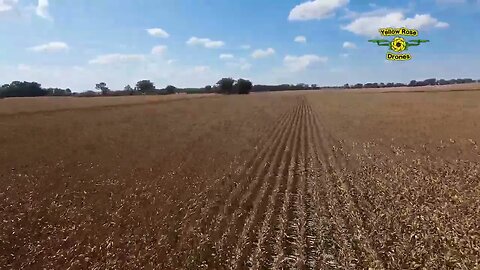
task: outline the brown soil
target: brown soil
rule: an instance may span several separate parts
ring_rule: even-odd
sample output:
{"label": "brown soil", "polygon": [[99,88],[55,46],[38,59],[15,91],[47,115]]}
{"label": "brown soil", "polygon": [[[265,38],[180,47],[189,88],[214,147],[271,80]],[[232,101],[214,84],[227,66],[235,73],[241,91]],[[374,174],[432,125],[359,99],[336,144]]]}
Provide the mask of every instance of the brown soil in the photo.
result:
{"label": "brown soil", "polygon": [[413,93],[287,92],[254,94],[247,96],[219,96],[163,102],[135,101],[128,105],[105,103],[46,112],[44,108],[27,112],[19,108],[0,116],[0,267],[4,269],[236,269],[252,268],[257,269],[475,269],[480,267],[480,151],[476,145],[480,140],[480,104],[480,92]]}
{"label": "brown soil", "polygon": [[154,104],[179,100],[212,96],[212,94],[196,94],[194,95],[180,94],[175,95],[161,96],[156,95],[148,96],[131,96],[109,97],[46,97],[24,98],[12,98],[0,99],[0,115],[8,114],[31,113],[49,111],[63,111],[85,109],[100,107],[109,107],[146,104]]}

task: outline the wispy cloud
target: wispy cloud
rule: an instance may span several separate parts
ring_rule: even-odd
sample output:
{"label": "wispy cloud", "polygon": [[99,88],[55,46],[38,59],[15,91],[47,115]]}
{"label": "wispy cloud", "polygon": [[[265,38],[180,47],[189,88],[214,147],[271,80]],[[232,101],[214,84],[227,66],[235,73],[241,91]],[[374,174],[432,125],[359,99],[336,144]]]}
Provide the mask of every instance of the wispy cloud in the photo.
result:
{"label": "wispy cloud", "polygon": [[305,36],[299,36],[295,37],[294,41],[298,43],[306,43],[307,41],[307,40]]}
{"label": "wispy cloud", "polygon": [[167,38],[170,36],[166,31],[160,28],[149,28],[151,29],[146,29],[147,33],[152,36],[154,37]]}
{"label": "wispy cloud", "polygon": [[357,47],[355,43],[347,41],[345,41],[342,46],[344,47],[342,48],[349,49],[356,49]]}
{"label": "wispy cloud", "polygon": [[220,54],[219,57],[221,60],[229,60],[234,59],[234,55],[232,54]]}
{"label": "wispy cloud", "polygon": [[253,52],[251,56],[255,59],[264,58],[271,56],[275,54],[275,50],[273,48],[269,48],[265,50],[261,49],[258,49]]}
{"label": "wispy cloud", "polygon": [[199,73],[203,73],[210,70],[210,67],[208,66],[197,66],[193,68],[194,72]]}
{"label": "wispy cloud", "polygon": [[38,0],[38,2],[35,12],[36,10],[36,13],[39,17],[50,20],[53,20],[49,13],[49,1],[47,0]]}
{"label": "wispy cloud", "polygon": [[189,45],[194,46],[198,45],[207,48],[219,48],[224,46],[226,44],[222,41],[215,41],[208,38],[204,38],[192,37],[186,42]]}
{"label": "wispy cloud", "polygon": [[325,63],[329,60],[328,59],[327,57],[321,57],[317,55],[309,54],[310,55],[297,56],[287,55],[284,59],[284,64],[290,71],[295,72],[302,71],[313,65],[317,63]]}
{"label": "wispy cloud", "polygon": [[67,51],[69,48],[68,44],[64,42],[54,41],[56,42],[51,42],[28,48],[28,50],[36,52],[47,52],[51,53],[54,52]]}
{"label": "wispy cloud", "polygon": [[305,2],[294,7],[290,12],[288,19],[292,21],[321,20],[330,17],[334,15],[336,10],[348,4],[350,0],[314,0]]}
{"label": "wispy cloud", "polygon": [[237,68],[243,71],[248,70],[250,70],[252,66],[245,58],[240,58],[237,60],[230,61],[226,64],[229,66],[235,68]]}
{"label": "wispy cloud", "polygon": [[167,46],[163,45],[160,45],[153,47],[151,51],[151,54],[156,55],[162,55],[166,52],[167,48]]}
{"label": "wispy cloud", "polygon": [[411,18],[406,18],[402,12],[395,12],[394,13],[390,13],[383,16],[369,16],[361,17],[356,19],[346,26],[342,26],[342,29],[347,30],[355,34],[364,36],[373,37],[379,35],[378,29],[388,27],[406,27],[420,30],[434,27],[435,28],[445,28],[449,26],[448,23],[440,21],[429,14],[417,14]]}
{"label": "wispy cloud", "polygon": [[105,55],[100,55],[93,59],[89,61],[89,64],[93,64],[104,65],[120,63],[137,62],[143,61],[145,60],[145,56],[140,54],[107,54]]}
{"label": "wispy cloud", "polygon": [[7,11],[12,10],[14,6],[18,3],[18,0],[0,0],[0,12],[4,12]]}

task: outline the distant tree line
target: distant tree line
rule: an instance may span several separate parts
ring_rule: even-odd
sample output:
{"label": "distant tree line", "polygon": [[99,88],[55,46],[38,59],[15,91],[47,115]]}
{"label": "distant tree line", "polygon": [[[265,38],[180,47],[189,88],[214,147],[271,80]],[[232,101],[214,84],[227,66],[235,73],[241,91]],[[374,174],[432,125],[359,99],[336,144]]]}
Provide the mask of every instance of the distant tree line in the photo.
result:
{"label": "distant tree line", "polygon": [[349,88],[353,89],[364,88],[382,88],[389,87],[387,88],[396,87],[402,87],[407,86],[411,87],[426,86],[442,85],[459,84],[471,83],[480,82],[480,80],[474,80],[469,78],[461,79],[454,79],[448,80],[442,79],[438,80],[435,78],[429,78],[431,79],[426,79],[422,81],[418,81],[414,80],[410,81],[411,82],[407,84],[401,83],[367,83],[363,84],[359,83],[354,85],[345,84],[343,88]]}
{"label": "distant tree line", "polygon": [[222,78],[214,85],[210,85],[200,88],[180,88],[170,85],[162,89],[157,89],[151,80],[142,80],[137,82],[134,87],[129,85],[125,86],[123,90],[111,90],[104,81],[95,85],[96,91],[91,90],[74,94],[70,89],[52,88],[42,88],[38,82],[14,81],[9,84],[5,84],[0,87],[0,98],[11,97],[27,97],[50,96],[72,96],[83,97],[106,96],[150,95],[169,95],[179,93],[193,94],[200,93],[241,94],[248,94],[252,92],[284,91],[305,90],[332,89],[347,88],[352,89],[398,87],[408,86],[412,87],[434,85],[442,85],[472,83],[480,81],[468,78],[462,79],[451,79],[449,80],[432,78],[421,81],[412,80],[409,84],[391,82],[387,83],[359,83],[351,85],[347,84],[340,86],[319,86],[315,84],[310,85],[305,83],[293,84],[267,85],[254,85],[251,81],[241,78],[236,80],[231,78]]}
{"label": "distant tree line", "polygon": [[195,94],[206,93],[232,94],[249,94],[252,90],[255,87],[251,81],[242,78],[235,80],[231,78],[222,78],[214,85],[208,85],[204,87],[198,88],[177,88],[176,91],[178,93]]}
{"label": "distant tree line", "polygon": [[222,79],[218,81],[213,90],[214,92],[222,94],[248,94],[252,91],[253,86],[252,82],[248,80],[242,79],[235,80],[231,78],[222,78]]}
{"label": "distant tree line", "polygon": [[141,95],[166,95],[173,94],[177,93],[177,88],[171,85],[170,85],[165,88],[161,89],[157,89],[154,84],[154,83],[149,80],[141,80],[136,83],[135,87],[129,86],[131,85],[126,85],[123,90],[111,90],[105,82],[101,82],[95,85],[96,91],[91,90],[75,94],[75,96],[85,97],[104,96],[118,96]]}
{"label": "distant tree line", "polygon": [[311,84],[311,85],[303,83],[299,83],[301,84],[290,84],[270,85],[255,85],[252,90],[254,92],[258,92],[279,91],[284,91],[303,90],[312,90],[321,89],[316,85],[318,84]]}
{"label": "distant tree line", "polygon": [[42,88],[40,83],[32,82],[28,82],[14,81],[9,84],[5,84],[0,87],[0,98],[11,97],[29,97],[50,96],[71,96],[73,92],[69,89],[51,88]]}

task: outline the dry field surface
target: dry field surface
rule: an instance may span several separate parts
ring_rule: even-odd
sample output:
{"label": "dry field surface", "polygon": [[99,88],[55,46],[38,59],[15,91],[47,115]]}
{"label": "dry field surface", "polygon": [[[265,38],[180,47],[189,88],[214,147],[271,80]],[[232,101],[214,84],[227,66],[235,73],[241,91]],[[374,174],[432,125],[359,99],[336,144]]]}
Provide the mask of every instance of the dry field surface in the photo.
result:
{"label": "dry field surface", "polygon": [[349,89],[346,91],[359,92],[381,92],[385,93],[398,92],[410,92],[408,93],[417,92],[432,92],[437,91],[441,92],[456,91],[480,91],[480,83],[468,83],[464,84],[440,85],[430,86],[412,87],[404,86],[406,87],[383,88],[373,88],[367,89],[369,88],[355,89]]}
{"label": "dry field surface", "polygon": [[138,100],[128,105],[109,104],[76,106],[53,111],[16,109],[0,116],[0,269],[440,269],[480,269],[480,92],[387,93],[349,92],[294,92],[254,94],[247,96],[216,96],[167,102]]}
{"label": "dry field surface", "polygon": [[213,94],[197,94],[193,95],[181,94],[176,95],[160,96],[130,96],[108,97],[109,98],[101,97],[47,97],[25,98],[16,98],[0,99],[0,115],[5,114],[32,113],[50,111],[64,111],[74,109],[89,109],[99,107],[109,107],[135,105],[148,104],[154,104],[168,102],[176,100],[207,97]]}

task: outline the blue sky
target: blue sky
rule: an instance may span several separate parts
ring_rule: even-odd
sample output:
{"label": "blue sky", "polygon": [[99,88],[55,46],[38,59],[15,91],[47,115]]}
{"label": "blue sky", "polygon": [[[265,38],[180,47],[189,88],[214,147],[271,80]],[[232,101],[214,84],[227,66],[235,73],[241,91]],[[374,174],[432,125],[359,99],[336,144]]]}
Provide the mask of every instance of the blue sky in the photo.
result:
{"label": "blue sky", "polygon": [[[141,79],[151,79],[159,88],[171,84],[181,87],[197,87],[213,84],[221,77],[247,78],[258,84],[301,83],[316,83],[320,85],[332,85],[361,82],[406,82],[412,79],[469,77],[480,80],[478,46],[480,39],[480,0],[361,1],[355,0],[284,0],[280,1],[266,0],[97,0],[64,1],[60,0],[0,0],[0,84],[16,80],[37,81],[47,87],[67,87],[79,91],[93,89],[96,83],[104,81],[113,89],[120,89]],[[406,62],[385,62],[386,49],[367,42],[369,38],[374,37],[379,27],[406,26],[419,29],[421,38],[430,39],[430,43],[410,49],[413,60]]]}

